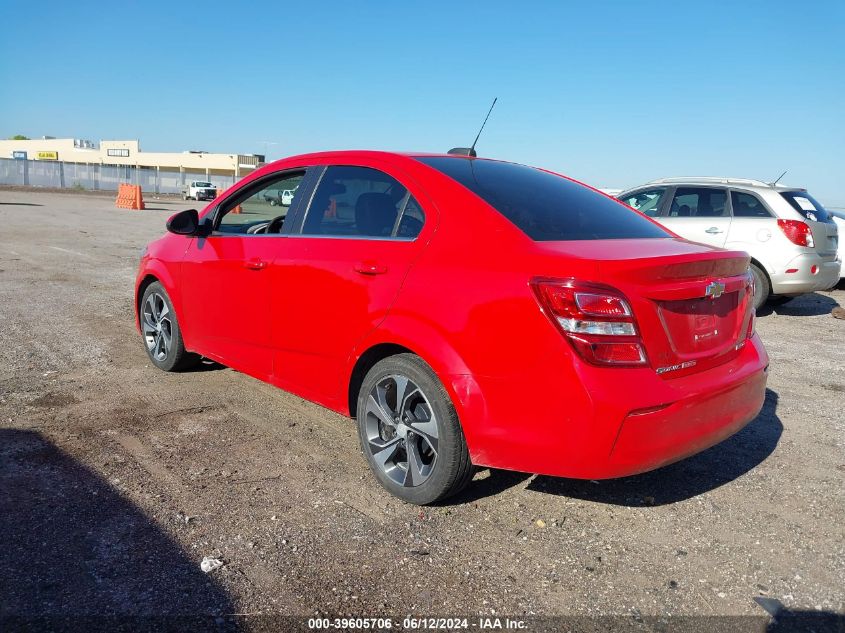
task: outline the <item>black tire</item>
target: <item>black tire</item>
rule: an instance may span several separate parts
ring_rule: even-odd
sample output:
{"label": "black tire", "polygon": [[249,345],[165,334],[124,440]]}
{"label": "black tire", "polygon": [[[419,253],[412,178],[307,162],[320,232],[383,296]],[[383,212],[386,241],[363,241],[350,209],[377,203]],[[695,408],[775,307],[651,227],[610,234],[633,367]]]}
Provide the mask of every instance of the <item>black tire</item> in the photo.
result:
{"label": "black tire", "polygon": [[[358,397],[357,423],[362,450],[378,482],[393,495],[409,503],[424,505],[439,501],[457,493],[471,481],[474,471],[457,413],[447,393],[434,372],[424,361],[414,354],[399,354],[385,359],[374,365],[364,378]],[[407,409],[395,398],[403,379],[407,380],[404,402]],[[385,415],[394,418],[393,426],[382,423]],[[383,405],[374,397],[370,403],[370,395],[380,393]],[[380,414],[374,413],[375,406],[382,406]],[[412,459],[422,468],[412,468]],[[406,469],[400,468],[404,456]],[[400,423],[400,418],[408,420],[408,424]],[[390,450],[392,456],[384,457]],[[436,431],[437,436],[428,435]]]}
{"label": "black tire", "polygon": [[278,204],[276,200],[271,198],[269,201],[270,206],[277,206],[277,204]]}
{"label": "black tire", "polygon": [[760,267],[752,262],[749,267],[754,279],[755,288],[754,303],[754,307],[755,311],[759,310],[766,302],[770,296],[771,288],[767,275]]}
{"label": "black tire", "polygon": [[[139,317],[144,345],[151,362],[162,371],[181,371],[196,365],[201,357],[185,349],[175,311],[167,293],[159,282],[154,282],[145,289],[139,305]],[[169,333],[169,344],[167,341]]]}

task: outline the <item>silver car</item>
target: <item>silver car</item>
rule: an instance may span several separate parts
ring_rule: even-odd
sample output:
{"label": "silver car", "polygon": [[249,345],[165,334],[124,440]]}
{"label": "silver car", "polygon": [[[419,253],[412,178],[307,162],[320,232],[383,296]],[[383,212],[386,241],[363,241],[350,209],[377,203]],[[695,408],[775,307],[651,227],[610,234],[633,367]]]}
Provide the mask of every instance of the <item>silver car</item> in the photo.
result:
{"label": "silver car", "polygon": [[690,177],[660,179],[620,193],[616,197],[635,209],[654,219],[685,239],[730,249],[746,251],[751,257],[751,271],[755,278],[755,307],[759,308],[765,302],[781,303],[801,294],[832,288],[840,279],[841,261],[837,254],[838,242],[838,227],[828,212],[804,189],[771,184],[755,180],[723,178]]}
{"label": "silver car", "polygon": [[[840,234],[845,233],[845,209],[828,209],[828,212],[832,217],[838,228]],[[839,245],[838,254],[839,260],[845,260],[845,240],[840,240]],[[845,279],[845,266],[844,265],[839,275]]]}

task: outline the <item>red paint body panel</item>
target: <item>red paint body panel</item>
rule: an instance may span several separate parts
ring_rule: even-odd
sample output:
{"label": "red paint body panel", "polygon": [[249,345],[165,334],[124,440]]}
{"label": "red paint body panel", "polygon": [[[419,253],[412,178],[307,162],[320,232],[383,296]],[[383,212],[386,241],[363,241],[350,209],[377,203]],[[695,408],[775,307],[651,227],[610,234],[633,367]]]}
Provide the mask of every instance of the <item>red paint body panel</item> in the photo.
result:
{"label": "red paint body panel", "polygon": [[[190,341],[193,349],[205,350],[204,355],[224,364],[264,380],[270,380],[273,375],[273,349],[270,344],[271,320],[268,266],[275,258],[284,238],[270,237],[260,239],[212,236],[204,239],[192,239],[181,268],[180,300],[183,329],[191,332]],[[251,263],[264,264],[265,268],[253,268]]]}
{"label": "red paint body panel", "polygon": [[[384,343],[403,346],[418,354],[435,370],[456,407],[474,464],[560,476],[603,479],[637,473],[680,459],[720,441],[754,418],[762,406],[768,359],[757,335],[737,347],[749,325],[746,253],[719,250],[671,237],[665,239],[534,242],[467,188],[409,156],[376,152],[331,152],[284,159],[254,172],[244,182],[292,167],[335,164],[369,166],[392,175],[408,188],[425,211],[427,222],[415,241],[344,239],[305,236],[187,237],[168,235],[151,244],[140,265],[138,284],[150,274],[160,279],[173,300],[188,348],[348,415],[348,391],[355,363],[369,348]],[[528,282],[536,277],[580,280],[613,286],[628,299],[641,331],[650,364],[642,367],[600,367],[584,362],[539,306]],[[712,314],[705,314],[700,299],[704,285],[716,279],[725,286],[723,305],[709,304]],[[354,270],[362,262],[386,269],[382,275],[364,275]],[[693,361],[695,366],[659,375],[657,368]],[[243,266],[257,257],[268,264],[258,271]]]}

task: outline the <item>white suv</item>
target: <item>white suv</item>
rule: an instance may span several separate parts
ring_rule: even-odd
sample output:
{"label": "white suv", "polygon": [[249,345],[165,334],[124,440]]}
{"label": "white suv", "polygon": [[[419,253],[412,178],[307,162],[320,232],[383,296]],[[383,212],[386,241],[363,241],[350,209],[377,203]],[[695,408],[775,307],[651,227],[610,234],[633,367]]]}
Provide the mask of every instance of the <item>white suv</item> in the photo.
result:
{"label": "white suv", "polygon": [[751,270],[755,278],[755,307],[759,308],[765,301],[782,302],[800,294],[831,288],[839,282],[841,262],[837,255],[838,229],[830,215],[806,190],[743,179],[691,177],[659,179],[621,193],[616,197],[635,209],[654,219],[685,239],[730,249],[746,251],[751,257]]}

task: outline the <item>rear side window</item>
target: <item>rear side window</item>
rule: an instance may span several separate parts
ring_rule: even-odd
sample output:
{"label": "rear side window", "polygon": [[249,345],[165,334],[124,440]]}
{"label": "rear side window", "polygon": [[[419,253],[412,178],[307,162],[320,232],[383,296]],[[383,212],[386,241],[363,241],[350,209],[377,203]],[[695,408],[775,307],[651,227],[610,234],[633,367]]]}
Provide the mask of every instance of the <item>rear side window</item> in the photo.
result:
{"label": "rear side window", "polygon": [[771,214],[768,210],[758,198],[752,194],[735,191],[731,192],[732,211],[734,217],[770,218]]}
{"label": "rear side window", "polygon": [[727,215],[727,192],[721,189],[686,187],[678,187],[676,191],[669,212],[669,217],[718,217]]}
{"label": "rear side window", "polygon": [[620,198],[623,202],[638,211],[650,217],[656,217],[658,214],[667,189],[663,188],[655,188],[630,194]]}
{"label": "rear side window", "polygon": [[827,222],[832,222],[830,215],[821,204],[805,191],[786,191],[779,193],[790,205],[804,217],[810,221]]}
{"label": "rear side window", "polygon": [[553,241],[642,238],[668,238],[669,234],[650,221],[616,201],[568,179],[526,166],[489,160],[454,157],[418,157],[417,159],[450,177],[483,199],[535,241]]}
{"label": "rear side window", "polygon": [[404,186],[391,176],[376,169],[353,166],[330,166],[325,171],[312,198],[302,229],[303,235],[320,235],[340,237],[369,237],[413,239],[418,235],[424,225],[424,215],[419,205]]}

